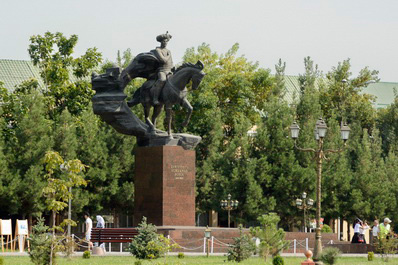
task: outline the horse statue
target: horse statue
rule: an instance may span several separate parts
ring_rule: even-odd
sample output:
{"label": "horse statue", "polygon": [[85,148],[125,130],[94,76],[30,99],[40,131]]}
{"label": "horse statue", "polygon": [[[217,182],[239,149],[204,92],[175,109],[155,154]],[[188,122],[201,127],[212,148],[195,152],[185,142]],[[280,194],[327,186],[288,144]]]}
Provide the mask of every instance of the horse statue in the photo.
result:
{"label": "horse statue", "polygon": [[[137,146],[180,146],[187,150],[193,150],[201,140],[200,136],[183,133],[171,133],[172,106],[178,104],[187,109],[187,114],[182,126],[187,126],[191,117],[193,109],[187,98],[188,91],[186,85],[192,81],[192,90],[197,90],[205,74],[203,63],[199,61],[195,64],[186,63],[175,69],[172,60],[171,53],[166,47],[171,35],[167,33],[159,35],[156,39],[162,44],[149,52],[141,53],[134,57],[124,70],[115,65],[109,68],[102,74],[92,73],[92,89],[96,92],[92,99],[94,113],[118,132],[123,134],[137,136]],[[123,92],[127,86],[134,78],[143,78],[147,80],[134,94],[131,100],[126,102],[127,95]],[[167,132],[156,129],[156,120],[164,106],[166,113],[166,119],[168,126]],[[131,107],[140,103],[144,106],[145,120],[144,122],[132,111]],[[152,106],[154,108],[151,120],[149,117]]]}
{"label": "horse statue", "polygon": [[[172,110],[172,105],[179,104],[187,110],[187,114],[185,120],[182,125],[184,127],[188,125],[193,109],[187,98],[188,91],[186,86],[192,79],[192,90],[196,90],[201,82],[206,73],[203,72],[204,64],[199,60],[196,64],[189,63],[185,63],[175,70],[173,74],[169,76],[159,95],[159,100],[160,104],[156,105],[153,104],[153,94],[150,90],[156,81],[155,79],[149,79],[135,92],[131,100],[126,104],[131,107],[141,103],[144,108],[145,121],[149,128],[151,134],[156,135],[156,120],[161,112],[163,105],[166,112],[166,119],[168,127],[167,132],[168,136],[171,140],[173,137],[171,132]],[[127,67],[122,73],[120,79],[125,86],[132,78]],[[154,108],[151,119],[149,118],[151,107]],[[130,72],[134,73],[137,71],[132,71]]]}

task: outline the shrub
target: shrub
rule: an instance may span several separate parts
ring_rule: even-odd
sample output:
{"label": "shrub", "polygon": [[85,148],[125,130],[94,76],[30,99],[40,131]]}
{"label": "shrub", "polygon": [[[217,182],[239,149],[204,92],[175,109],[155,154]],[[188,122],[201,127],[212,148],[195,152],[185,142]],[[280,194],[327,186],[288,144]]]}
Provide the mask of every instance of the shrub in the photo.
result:
{"label": "shrub", "polygon": [[[36,220],[38,221],[36,225],[32,227],[33,232],[28,239],[30,242],[30,249],[29,253],[31,261],[36,265],[45,265],[50,264],[51,249],[52,241],[51,235],[48,234],[49,227],[44,224],[44,218],[40,217]],[[55,260],[55,250],[53,253],[53,264]]]}
{"label": "shrub", "polygon": [[249,235],[243,233],[241,224],[239,227],[240,235],[241,236],[233,238],[234,242],[229,248],[227,254],[229,262],[230,261],[235,261],[240,262],[250,257],[254,251],[255,249],[255,245],[253,241],[251,239]]}
{"label": "shrub", "polygon": [[368,261],[373,261],[374,259],[374,252],[368,252]]}
{"label": "shrub", "polygon": [[282,257],[279,255],[278,255],[274,257],[272,263],[274,265],[284,265],[284,261]]}
{"label": "shrub", "polygon": [[329,225],[325,224],[324,224],[321,230],[321,233],[332,233],[333,231]]}
{"label": "shrub", "polygon": [[285,233],[282,228],[277,229],[277,225],[280,220],[279,216],[275,213],[270,213],[257,218],[261,225],[260,227],[254,227],[250,228],[250,233],[251,235],[260,239],[260,243],[258,251],[260,256],[266,260],[269,255],[274,256],[278,255],[281,251],[289,248],[290,242],[285,240]]}
{"label": "shrub", "polygon": [[155,259],[160,257],[172,249],[177,247],[177,245],[171,244],[169,239],[166,238],[162,235],[158,235],[156,232],[156,226],[151,224],[147,224],[145,216],[142,221],[138,226],[138,235],[133,238],[129,246],[129,250],[136,258],[141,259]]}
{"label": "shrub", "polygon": [[90,259],[91,255],[90,251],[87,250],[83,252],[83,259]]}
{"label": "shrub", "polygon": [[397,253],[398,243],[398,239],[396,238],[392,235],[390,235],[389,238],[385,237],[379,237],[375,244],[377,253],[380,253],[383,261],[388,262],[390,256]]}
{"label": "shrub", "polygon": [[63,242],[62,248],[59,248],[62,250],[66,257],[70,258],[74,251],[77,247],[78,246],[71,236],[65,236],[65,240]]}
{"label": "shrub", "polygon": [[335,264],[337,260],[341,253],[339,249],[332,247],[328,247],[323,250],[321,254],[320,259],[322,261],[326,264],[331,265]]}
{"label": "shrub", "polygon": [[185,258],[185,254],[180,252],[179,254],[178,252],[178,258],[181,259]]}

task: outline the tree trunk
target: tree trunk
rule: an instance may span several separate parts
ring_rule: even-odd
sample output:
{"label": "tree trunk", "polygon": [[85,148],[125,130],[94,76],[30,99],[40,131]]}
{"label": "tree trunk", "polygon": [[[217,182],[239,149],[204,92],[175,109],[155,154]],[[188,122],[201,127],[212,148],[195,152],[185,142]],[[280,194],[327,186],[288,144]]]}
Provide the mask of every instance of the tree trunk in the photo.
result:
{"label": "tree trunk", "polygon": [[339,236],[340,240],[343,240],[344,236],[344,220],[341,216],[340,218],[340,234]]}
{"label": "tree trunk", "polygon": [[33,220],[31,212],[28,216],[28,222],[29,234],[32,234]]}
{"label": "tree trunk", "polygon": [[333,233],[336,233],[335,228],[335,219],[330,219],[329,221],[329,225],[332,229]]}
{"label": "tree trunk", "polygon": [[116,210],[116,208],[113,212],[114,220],[114,228],[119,228],[119,216]]}
{"label": "tree trunk", "polygon": [[55,211],[52,211],[52,218],[53,222],[52,227],[53,231],[52,229],[52,239],[51,244],[50,261],[50,265],[54,264],[53,263],[53,254],[55,246],[54,244],[55,242],[55,231],[56,219],[56,215]]}
{"label": "tree trunk", "polygon": [[351,241],[350,224],[350,223],[351,222],[347,221],[347,241]]}

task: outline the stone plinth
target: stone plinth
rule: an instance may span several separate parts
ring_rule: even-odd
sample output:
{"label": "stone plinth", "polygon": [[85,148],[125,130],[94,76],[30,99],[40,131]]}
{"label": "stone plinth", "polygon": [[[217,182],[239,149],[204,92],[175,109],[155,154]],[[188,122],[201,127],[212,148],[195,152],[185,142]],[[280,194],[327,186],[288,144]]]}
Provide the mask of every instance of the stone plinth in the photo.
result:
{"label": "stone plinth", "polygon": [[134,223],[136,227],[141,221],[143,216],[147,217],[147,222],[159,226],[195,226],[195,151],[191,150],[185,150],[180,146],[156,146],[152,147],[137,147],[135,157],[136,161],[134,184],[135,182]]}

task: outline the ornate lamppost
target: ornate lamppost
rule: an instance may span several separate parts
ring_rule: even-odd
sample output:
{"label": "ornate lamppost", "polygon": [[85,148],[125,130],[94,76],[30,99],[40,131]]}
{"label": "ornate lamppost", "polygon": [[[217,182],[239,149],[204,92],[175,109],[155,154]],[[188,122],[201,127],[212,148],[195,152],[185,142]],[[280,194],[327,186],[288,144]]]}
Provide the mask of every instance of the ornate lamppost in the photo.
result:
{"label": "ornate lamppost", "polygon": [[204,232],[206,240],[207,246],[207,257],[209,257],[210,247],[211,230],[208,226],[207,226]]}
{"label": "ornate lamppost", "polygon": [[304,214],[304,230],[302,231],[306,232],[307,228],[306,221],[306,211],[312,208],[313,206],[314,200],[309,198],[306,201],[307,193],[305,192],[304,191],[301,195],[302,199],[298,198],[296,200],[296,205],[298,208],[303,210]]}
{"label": "ornate lamppost", "polygon": [[315,158],[317,165],[316,170],[317,174],[316,189],[316,229],[315,238],[314,259],[316,262],[316,264],[323,264],[319,259],[322,251],[321,232],[320,224],[321,214],[321,186],[322,164],[323,159],[327,159],[325,154],[332,153],[337,153],[343,151],[347,141],[349,137],[350,129],[346,124],[342,125],[340,130],[341,134],[341,138],[344,142],[344,147],[337,150],[330,149],[324,150],[324,138],[326,134],[327,130],[327,125],[321,117],[317,122],[315,126],[314,135],[318,143],[318,147],[316,149],[312,148],[301,148],[296,145],[296,141],[299,135],[299,131],[300,129],[297,123],[295,122],[290,126],[291,136],[295,141],[295,148],[301,151],[307,152],[311,152],[315,153]]}
{"label": "ornate lamppost", "polygon": [[228,211],[228,227],[230,227],[230,211],[233,210],[237,209],[238,205],[239,202],[236,200],[231,200],[231,194],[228,194],[227,199],[228,200],[222,200],[220,204],[222,209]]}

